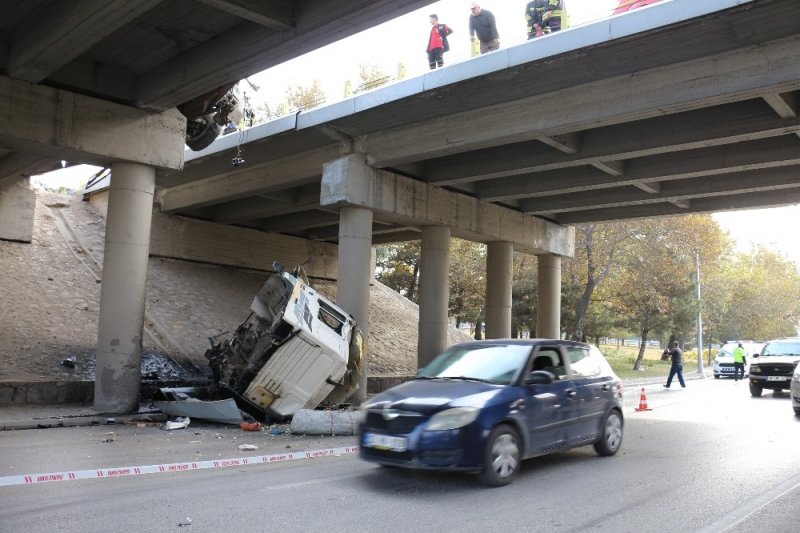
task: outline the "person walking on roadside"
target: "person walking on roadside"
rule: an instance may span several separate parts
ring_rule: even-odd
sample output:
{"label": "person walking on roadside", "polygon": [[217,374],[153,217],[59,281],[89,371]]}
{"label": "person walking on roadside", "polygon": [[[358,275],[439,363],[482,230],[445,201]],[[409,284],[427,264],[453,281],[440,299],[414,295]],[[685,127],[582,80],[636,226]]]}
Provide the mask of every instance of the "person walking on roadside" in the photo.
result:
{"label": "person walking on roadside", "polygon": [[739,380],[739,372],[741,369],[741,379],[744,380],[745,373],[744,369],[746,362],[746,353],[741,342],[739,342],[737,347],[733,350],[734,370],[734,380],[735,382]]}
{"label": "person walking on roadside", "polygon": [[474,40],[476,37],[480,44],[480,53],[482,54],[499,49],[500,45],[499,36],[494,15],[489,10],[483,10],[477,2],[472,2],[470,7],[471,13],[469,24],[470,37]]}
{"label": "person walking on roadside", "polygon": [[672,352],[670,352],[671,362],[671,366],[668,378],[666,384],[662,386],[668,390],[676,373],[682,389],[686,387],[682,371],[683,369],[683,353],[679,346],[679,342],[674,340]]}
{"label": "person walking on roadside", "polygon": [[447,38],[453,31],[445,24],[439,24],[438,15],[432,14],[429,18],[432,27],[429,37],[427,49],[428,59],[430,69],[433,70],[437,67],[444,67],[443,54],[449,50],[449,44]]}

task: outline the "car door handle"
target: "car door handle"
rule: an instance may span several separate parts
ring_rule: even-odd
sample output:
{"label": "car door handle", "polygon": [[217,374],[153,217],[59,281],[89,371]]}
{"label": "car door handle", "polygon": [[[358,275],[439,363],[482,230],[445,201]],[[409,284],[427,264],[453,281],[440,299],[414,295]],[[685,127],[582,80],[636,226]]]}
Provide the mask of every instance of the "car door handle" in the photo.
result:
{"label": "car door handle", "polygon": [[569,398],[574,398],[577,396],[577,392],[575,389],[571,389],[566,391],[566,396]]}
{"label": "car door handle", "polygon": [[607,392],[613,389],[612,388],[610,385],[606,384],[604,385],[603,385],[601,390],[604,392]]}

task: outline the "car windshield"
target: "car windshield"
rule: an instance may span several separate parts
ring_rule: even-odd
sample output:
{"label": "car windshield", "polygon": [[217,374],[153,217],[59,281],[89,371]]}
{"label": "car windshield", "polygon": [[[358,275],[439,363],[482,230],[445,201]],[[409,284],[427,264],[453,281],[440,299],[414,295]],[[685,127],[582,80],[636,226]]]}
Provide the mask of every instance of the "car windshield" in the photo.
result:
{"label": "car windshield", "polygon": [[516,374],[525,364],[531,351],[531,347],[522,345],[481,345],[455,347],[439,355],[427,366],[419,372],[417,379],[458,379],[484,381],[489,383],[506,385],[510,383]]}
{"label": "car windshield", "polygon": [[774,343],[768,343],[763,350],[762,356],[770,356],[793,355],[800,355],[800,342],[778,342]]}

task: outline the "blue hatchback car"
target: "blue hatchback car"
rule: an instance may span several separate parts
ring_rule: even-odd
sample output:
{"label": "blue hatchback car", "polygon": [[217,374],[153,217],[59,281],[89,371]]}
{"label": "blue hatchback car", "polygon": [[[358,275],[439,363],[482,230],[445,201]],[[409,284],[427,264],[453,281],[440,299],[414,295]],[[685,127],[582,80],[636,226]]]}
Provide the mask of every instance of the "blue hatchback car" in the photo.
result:
{"label": "blue hatchback car", "polygon": [[438,356],[411,381],[387,390],[363,405],[359,434],[361,459],[381,464],[420,469],[455,470],[478,473],[482,481],[490,485],[504,485],[513,481],[519,472],[522,460],[570,448],[592,444],[600,455],[611,456],[619,450],[623,437],[622,384],[598,349],[583,343],[556,340],[533,339],[477,341],[455,345]]}

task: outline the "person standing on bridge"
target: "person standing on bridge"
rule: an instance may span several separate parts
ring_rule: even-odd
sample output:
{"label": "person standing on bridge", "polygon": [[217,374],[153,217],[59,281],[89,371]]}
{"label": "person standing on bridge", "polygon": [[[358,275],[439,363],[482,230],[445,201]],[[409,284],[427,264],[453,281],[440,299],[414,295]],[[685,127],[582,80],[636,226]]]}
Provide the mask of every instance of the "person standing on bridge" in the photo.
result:
{"label": "person standing on bridge", "polygon": [[444,64],[443,59],[443,53],[449,51],[449,44],[447,38],[453,31],[445,24],[439,24],[438,15],[433,14],[429,16],[432,27],[429,37],[427,49],[428,59],[430,69],[434,70],[437,66],[441,68]]}
{"label": "person standing on bridge", "polygon": [[568,22],[567,13],[565,6],[565,0],[545,0],[541,3],[546,4],[543,8],[542,23],[545,33],[553,33],[569,26]]}
{"label": "person standing on bridge", "polygon": [[473,43],[476,37],[480,44],[480,53],[482,54],[499,49],[500,45],[499,36],[494,15],[489,10],[483,10],[477,2],[472,2],[470,7],[471,13],[469,24],[469,30]]}
{"label": "person standing on bridge", "polygon": [[739,380],[739,372],[741,369],[741,379],[744,380],[745,373],[744,369],[746,362],[746,353],[741,342],[739,342],[737,347],[733,350],[734,370],[734,380],[735,382]]}
{"label": "person standing on bridge", "polygon": [[673,343],[673,348],[670,353],[671,361],[671,366],[668,378],[666,384],[662,386],[668,390],[674,377],[677,374],[682,389],[686,387],[682,372],[683,368],[683,353],[677,340]]}
{"label": "person standing on bridge", "polygon": [[526,5],[525,15],[528,32],[528,40],[545,35],[545,28],[542,21],[549,0],[532,0]]}

